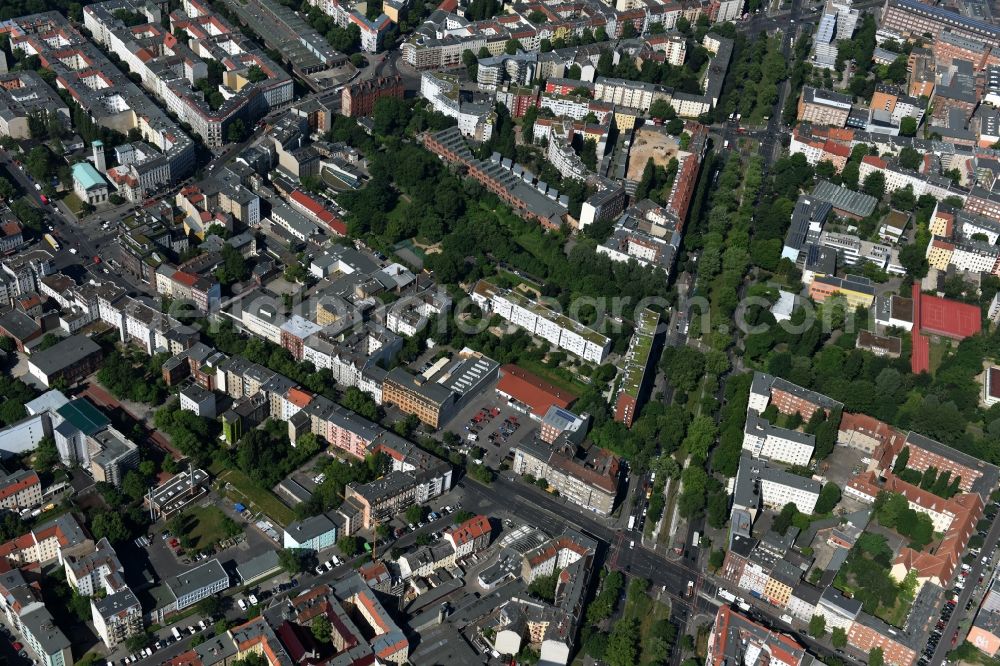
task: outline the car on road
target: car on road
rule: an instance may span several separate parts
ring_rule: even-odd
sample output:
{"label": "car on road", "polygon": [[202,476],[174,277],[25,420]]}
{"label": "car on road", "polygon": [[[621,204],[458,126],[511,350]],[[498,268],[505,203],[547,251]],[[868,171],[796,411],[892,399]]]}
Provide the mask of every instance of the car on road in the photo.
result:
{"label": "car on road", "polygon": [[19,651],[23,649],[23,645],[19,642],[15,641],[11,643],[11,647],[16,651]]}

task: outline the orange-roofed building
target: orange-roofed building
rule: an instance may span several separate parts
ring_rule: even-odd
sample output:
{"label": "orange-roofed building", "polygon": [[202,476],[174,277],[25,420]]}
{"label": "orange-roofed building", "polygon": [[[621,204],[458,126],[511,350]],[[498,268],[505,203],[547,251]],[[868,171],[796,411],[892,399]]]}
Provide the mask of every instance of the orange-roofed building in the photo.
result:
{"label": "orange-roofed building", "polygon": [[497,393],[509,400],[513,400],[529,409],[531,417],[538,420],[544,417],[550,407],[554,405],[566,409],[578,396],[553,386],[539,377],[515,365],[508,364],[501,367],[501,377],[496,388]]}
{"label": "orange-roofed building", "polygon": [[485,548],[489,545],[491,534],[491,525],[489,519],[483,515],[477,515],[457,526],[452,528],[446,532],[445,537],[454,548],[456,559],[461,558]]}
{"label": "orange-roofed building", "polygon": [[806,649],[791,637],[777,632],[757,623],[724,604],[717,611],[716,618],[708,640],[706,666],[722,666],[726,664],[740,664],[751,663],[745,660],[750,653],[758,655],[752,663],[772,666],[797,666],[807,659]]}

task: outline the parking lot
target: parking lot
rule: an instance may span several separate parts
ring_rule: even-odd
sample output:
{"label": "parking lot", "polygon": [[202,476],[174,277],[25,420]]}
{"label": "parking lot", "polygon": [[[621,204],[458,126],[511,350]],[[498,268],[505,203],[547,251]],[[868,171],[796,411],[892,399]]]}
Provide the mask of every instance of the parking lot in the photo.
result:
{"label": "parking lot", "polygon": [[[237,543],[209,557],[203,557],[202,561],[214,557],[219,559],[222,564],[242,564],[268,549],[275,549],[275,544],[255,528],[247,519],[236,513],[231,504],[210,494],[208,499],[202,502],[198,506],[216,506],[228,516],[244,527],[241,540]],[[164,580],[196,566],[199,562],[189,556],[179,557],[172,550],[169,540],[162,537],[166,526],[160,521],[149,529],[153,537],[148,544],[141,546],[148,556],[150,564],[159,579]]]}
{"label": "parking lot", "polygon": [[461,448],[476,446],[484,450],[483,463],[494,469],[499,469],[502,461],[516,444],[522,441],[536,437],[538,433],[538,423],[532,419],[526,411],[510,404],[491,388],[462,409],[447,425],[445,429],[458,435],[462,441]]}

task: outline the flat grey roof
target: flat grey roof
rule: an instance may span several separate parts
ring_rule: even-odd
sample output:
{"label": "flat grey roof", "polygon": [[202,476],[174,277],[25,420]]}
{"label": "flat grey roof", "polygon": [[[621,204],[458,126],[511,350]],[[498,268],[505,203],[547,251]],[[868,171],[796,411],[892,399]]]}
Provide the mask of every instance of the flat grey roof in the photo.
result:
{"label": "flat grey roof", "polygon": [[213,559],[201,565],[166,580],[165,583],[172,593],[178,599],[188,594],[201,589],[223,579],[228,580],[228,575],[217,559]]}
{"label": "flat grey roof", "polygon": [[90,356],[101,352],[101,347],[88,337],[81,335],[74,335],[45,350],[32,354],[29,362],[47,376],[51,375],[73,365]]}
{"label": "flat grey roof", "polygon": [[268,550],[263,553],[242,564],[237,566],[237,572],[242,582],[247,583],[255,580],[260,577],[268,574],[281,566],[277,552],[273,550]]}

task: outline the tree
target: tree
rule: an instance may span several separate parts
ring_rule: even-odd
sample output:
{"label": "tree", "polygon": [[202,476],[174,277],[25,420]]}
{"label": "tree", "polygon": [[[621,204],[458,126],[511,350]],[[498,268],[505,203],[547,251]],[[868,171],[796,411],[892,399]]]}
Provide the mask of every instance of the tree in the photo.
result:
{"label": "tree", "polygon": [[883,649],[879,647],[875,647],[869,651],[868,660],[868,666],[884,666],[884,656]]}
{"label": "tree", "polygon": [[901,118],[900,125],[900,135],[905,136],[915,136],[917,131],[917,123],[915,118],[908,116]]}
{"label": "tree", "polygon": [[893,473],[898,475],[903,469],[906,469],[910,455],[910,451],[908,446],[904,446],[896,457],[892,469]]}
{"label": "tree", "polygon": [[666,131],[672,135],[676,136],[680,135],[683,131],[684,127],[684,122],[679,118],[675,117],[668,121],[666,125]]}
{"label": "tree", "polygon": [[668,120],[676,117],[676,112],[670,103],[662,98],[658,98],[650,105],[649,114],[652,118],[656,118],[662,120]]}
{"label": "tree", "polygon": [[809,634],[815,638],[820,638],[826,633],[826,624],[825,617],[821,615],[813,615],[810,620],[808,628]]}
{"label": "tree", "polygon": [[463,64],[465,65],[468,76],[473,81],[477,81],[478,63],[478,59],[471,49],[466,49],[462,55]]}
{"label": "tree", "polygon": [[125,644],[126,648],[131,652],[137,652],[148,646],[152,641],[152,635],[145,630],[126,639]]}
{"label": "tree", "polygon": [[218,597],[213,595],[205,598],[198,602],[197,607],[198,613],[207,617],[212,617],[219,613],[221,609],[221,603]]}
{"label": "tree", "polygon": [[885,195],[885,175],[880,171],[874,171],[864,178],[862,189],[863,192],[880,200]]}
{"label": "tree", "polygon": [[514,55],[523,48],[519,40],[513,38],[508,40],[505,44],[505,53],[509,55]]}
{"label": "tree", "polygon": [[407,508],[404,514],[404,517],[407,522],[415,525],[423,520],[425,508],[421,505],[417,504],[413,504]]}
{"label": "tree", "polygon": [[709,559],[709,564],[712,568],[717,570],[723,565],[725,557],[725,551],[722,549],[718,549],[711,552]]}
{"label": "tree", "polygon": [[929,268],[925,255],[925,249],[916,244],[911,243],[903,246],[899,251],[899,257],[900,263],[906,271],[909,276],[915,279],[920,279],[926,276]]}
{"label": "tree", "polygon": [[343,536],[337,542],[337,546],[346,557],[352,557],[358,554],[360,550],[359,538],[352,536]]}
{"label": "tree", "polygon": [[784,535],[793,523],[794,519],[798,514],[797,506],[794,503],[790,502],[785,504],[778,516],[775,517],[772,525],[772,529],[779,534]]}
{"label": "tree", "polygon": [[617,622],[614,626],[609,636],[605,653],[605,659],[610,666],[634,666],[637,662],[638,653],[639,623],[638,618],[630,617]]}
{"label": "tree", "polygon": [[311,631],[316,640],[325,643],[330,642],[332,631],[331,623],[326,615],[322,613],[315,617],[310,626]]}
{"label": "tree", "polygon": [[832,630],[831,641],[835,648],[841,649],[847,646],[847,638],[846,631],[841,627],[836,627]]}
{"label": "tree", "polygon": [[558,569],[552,574],[545,576],[539,576],[529,584],[528,589],[529,594],[549,602],[553,602],[560,572]]}
{"label": "tree", "polygon": [[90,525],[90,530],[96,541],[106,537],[110,543],[119,543],[125,541],[129,538],[130,534],[125,524],[122,514],[117,511],[106,511],[95,514]]}
{"label": "tree", "polygon": [[306,549],[286,548],[278,551],[279,561],[284,571],[290,575],[294,575],[306,571],[306,561],[309,553]]}
{"label": "tree", "polygon": [[907,185],[906,187],[893,191],[890,197],[890,203],[892,208],[903,211],[912,211],[916,204],[916,198],[910,185]]}
{"label": "tree", "polygon": [[923,155],[910,146],[902,147],[897,160],[902,167],[913,170],[918,170],[923,162]]}
{"label": "tree", "polygon": [[827,482],[823,487],[821,491],[814,510],[815,514],[823,514],[831,512],[839,502],[841,498],[841,490],[834,482]]}
{"label": "tree", "polygon": [[49,472],[60,460],[59,453],[53,438],[49,437],[43,437],[40,441],[34,452],[31,465],[36,472]]}

